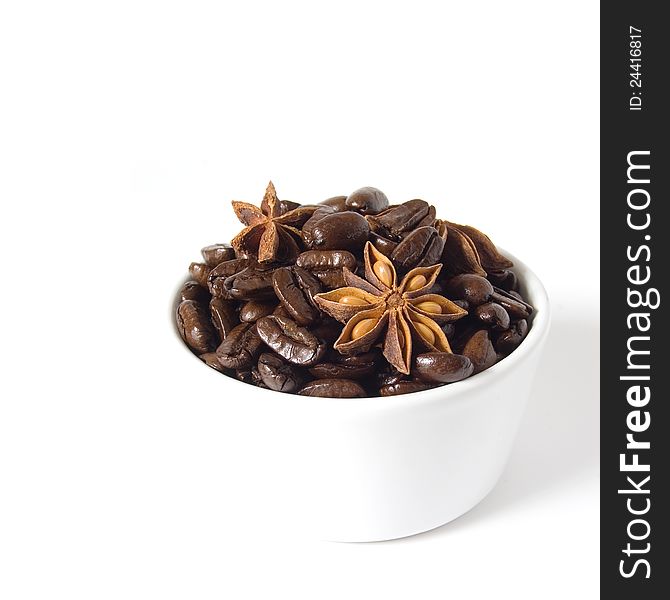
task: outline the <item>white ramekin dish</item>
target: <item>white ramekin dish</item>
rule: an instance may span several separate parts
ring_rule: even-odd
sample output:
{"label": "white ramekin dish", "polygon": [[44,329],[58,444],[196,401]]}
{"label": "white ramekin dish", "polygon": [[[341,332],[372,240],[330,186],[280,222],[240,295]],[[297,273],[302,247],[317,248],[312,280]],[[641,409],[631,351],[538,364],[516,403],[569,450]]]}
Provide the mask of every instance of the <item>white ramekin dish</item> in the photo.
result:
{"label": "white ramekin dish", "polygon": [[[176,333],[173,309],[169,316],[182,354],[180,366],[201,393],[221,397],[227,417],[238,422],[246,444],[262,452],[249,466],[256,486],[254,494],[267,494],[267,510],[296,528],[325,539],[340,541],[379,541],[403,537],[433,529],[460,516],[481,501],[495,485],[507,462],[529,395],[550,322],[549,302],[544,287],[536,275],[521,261],[505,252],[514,262],[524,296],[534,308],[530,330],[524,341],[513,353],[489,369],[460,382],[420,392],[398,396],[349,399],[314,398],[276,392],[247,385],[210,369],[188,350]],[[241,447],[236,453],[221,457],[221,461],[244,461],[249,454]],[[252,493],[246,482],[232,480],[230,487],[238,494]]]}

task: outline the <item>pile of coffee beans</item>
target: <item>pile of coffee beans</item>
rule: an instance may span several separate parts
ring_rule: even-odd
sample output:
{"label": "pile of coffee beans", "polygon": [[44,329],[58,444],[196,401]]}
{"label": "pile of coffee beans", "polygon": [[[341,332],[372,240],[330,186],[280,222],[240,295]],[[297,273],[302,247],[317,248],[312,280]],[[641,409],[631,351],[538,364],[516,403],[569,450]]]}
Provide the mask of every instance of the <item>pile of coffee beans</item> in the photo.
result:
{"label": "pile of coffee beans", "polygon": [[515,350],[527,334],[532,308],[521,296],[511,260],[500,254],[489,238],[475,228],[437,218],[434,206],[418,198],[393,205],[379,189],[367,187],[317,203],[303,205],[278,198],[271,182],[259,207],[245,202],[233,202],[234,211],[244,227],[231,243],[219,243],[202,248],[202,261],[190,264],[190,279],[180,289],[175,321],[184,343],[210,367],[239,381],[281,392],[330,397],[388,396],[413,392],[459,381],[488,368]]}

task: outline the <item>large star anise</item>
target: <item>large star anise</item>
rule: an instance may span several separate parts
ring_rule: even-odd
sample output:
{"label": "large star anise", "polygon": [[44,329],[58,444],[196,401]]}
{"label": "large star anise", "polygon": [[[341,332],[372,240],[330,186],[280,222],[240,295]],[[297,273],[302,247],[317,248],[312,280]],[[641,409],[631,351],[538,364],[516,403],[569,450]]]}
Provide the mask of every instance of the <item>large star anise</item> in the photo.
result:
{"label": "large star anise", "polygon": [[254,257],[261,263],[277,260],[289,260],[295,258],[301,251],[302,243],[300,229],[316,209],[316,206],[302,206],[291,203],[279,201],[273,184],[270,180],[268,185],[260,208],[246,202],[238,201],[232,201],[233,208],[238,218],[246,227],[230,242],[237,252]]}
{"label": "large star anise", "polygon": [[475,228],[446,221],[438,220],[435,226],[438,230],[447,230],[445,247],[442,257],[447,273],[451,276],[463,273],[473,273],[485,277],[490,273],[495,273],[512,267],[513,263],[498,251],[496,247],[486,235]]}
{"label": "large star anise", "polygon": [[398,284],[394,264],[368,241],[364,250],[365,280],[344,268],[344,278],[348,286],[314,296],[315,300],[325,313],[346,324],[334,346],[340,353],[349,355],[367,351],[376,343],[381,341],[384,357],[399,371],[405,374],[410,373],[413,340],[432,351],[451,352],[450,345],[440,325],[462,318],[468,312],[441,295],[426,293],[434,284],[442,265],[413,268]]}

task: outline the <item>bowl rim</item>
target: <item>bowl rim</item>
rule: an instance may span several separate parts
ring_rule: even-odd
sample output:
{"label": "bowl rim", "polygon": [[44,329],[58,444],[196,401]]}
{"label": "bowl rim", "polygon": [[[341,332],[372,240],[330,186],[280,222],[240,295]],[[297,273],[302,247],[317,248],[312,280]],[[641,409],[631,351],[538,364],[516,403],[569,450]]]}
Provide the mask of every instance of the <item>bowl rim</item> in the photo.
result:
{"label": "bowl rim", "polygon": [[172,331],[182,349],[204,367],[205,376],[222,378],[240,392],[253,390],[276,403],[280,398],[282,403],[298,402],[303,403],[308,400],[310,404],[332,404],[343,405],[352,404],[357,407],[382,405],[397,408],[406,405],[416,405],[438,399],[443,402],[468,394],[480,388],[494,385],[495,380],[512,370],[532,352],[540,348],[549,331],[551,316],[549,297],[544,286],[538,276],[526,263],[499,246],[499,251],[514,262],[512,270],[518,274],[522,286],[532,290],[532,297],[527,298],[533,307],[532,323],[527,335],[517,349],[488,369],[460,381],[424,390],[391,396],[371,396],[358,398],[315,397],[277,391],[250,385],[206,366],[186,345],[177,331],[175,313],[179,291],[189,277],[184,278],[178,285],[171,298],[169,316]]}

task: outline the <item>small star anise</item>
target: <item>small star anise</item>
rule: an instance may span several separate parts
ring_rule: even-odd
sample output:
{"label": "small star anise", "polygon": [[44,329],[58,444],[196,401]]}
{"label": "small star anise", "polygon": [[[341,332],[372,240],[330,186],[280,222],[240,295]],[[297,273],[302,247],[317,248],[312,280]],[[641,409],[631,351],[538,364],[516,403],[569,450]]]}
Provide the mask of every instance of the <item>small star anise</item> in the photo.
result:
{"label": "small star anise", "polygon": [[341,322],[346,323],[334,346],[341,354],[352,355],[367,351],[376,343],[382,340],[383,353],[389,363],[402,373],[410,373],[413,340],[432,351],[451,352],[450,345],[440,325],[459,319],[468,313],[442,295],[426,293],[434,284],[442,265],[414,268],[397,284],[397,276],[393,263],[368,241],[364,250],[365,280],[344,268],[344,278],[348,286],[314,296],[315,300],[323,311]]}
{"label": "small star anise", "polygon": [[300,254],[302,243],[300,229],[309,218],[317,207],[313,206],[297,206],[292,203],[278,201],[273,183],[269,182],[260,208],[248,203],[240,201],[232,201],[232,205],[238,219],[246,226],[231,242],[237,253],[255,257],[260,263],[278,260],[292,260]]}

